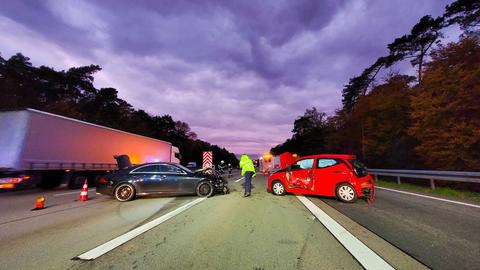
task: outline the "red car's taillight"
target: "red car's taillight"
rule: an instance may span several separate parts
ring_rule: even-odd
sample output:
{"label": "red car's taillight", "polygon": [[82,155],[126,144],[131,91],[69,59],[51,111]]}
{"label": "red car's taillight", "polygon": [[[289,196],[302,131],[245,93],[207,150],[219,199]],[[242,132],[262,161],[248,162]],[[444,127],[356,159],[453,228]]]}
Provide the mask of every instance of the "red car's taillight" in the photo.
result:
{"label": "red car's taillight", "polygon": [[368,180],[366,181],[365,181],[360,184],[361,188],[371,188],[373,184],[372,181]]}

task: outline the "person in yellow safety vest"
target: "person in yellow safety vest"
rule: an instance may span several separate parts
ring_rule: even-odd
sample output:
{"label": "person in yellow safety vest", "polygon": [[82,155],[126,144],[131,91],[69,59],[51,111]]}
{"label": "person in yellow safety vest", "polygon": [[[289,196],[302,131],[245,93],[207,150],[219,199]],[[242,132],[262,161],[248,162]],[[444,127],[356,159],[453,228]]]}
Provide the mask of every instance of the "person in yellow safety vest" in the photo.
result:
{"label": "person in yellow safety vest", "polygon": [[245,188],[244,197],[249,197],[251,194],[251,186],[252,176],[253,178],[256,174],[255,169],[253,162],[248,156],[249,155],[245,155],[245,154],[241,156],[239,165],[242,170],[241,175],[245,177]]}

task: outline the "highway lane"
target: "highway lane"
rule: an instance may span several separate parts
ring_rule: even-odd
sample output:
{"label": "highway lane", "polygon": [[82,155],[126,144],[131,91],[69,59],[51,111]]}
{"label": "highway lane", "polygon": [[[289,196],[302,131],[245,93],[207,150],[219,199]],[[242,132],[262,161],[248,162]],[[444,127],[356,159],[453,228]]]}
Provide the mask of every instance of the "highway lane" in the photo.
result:
{"label": "highway lane", "polygon": [[[0,269],[65,269],[71,266],[71,258],[92,247],[98,245],[162,215],[170,210],[190,201],[197,197],[151,197],[126,203],[121,203],[108,196],[100,196],[90,192],[92,199],[86,202],[75,202],[79,194],[70,194],[53,198],[54,194],[63,193],[58,191],[41,192],[37,191],[12,196],[0,196],[0,211],[11,208],[6,216],[2,214],[0,225]],[[47,208],[39,211],[29,211],[33,207],[31,199],[40,193],[45,193],[47,197]],[[24,203],[21,199],[29,198]]]}
{"label": "highway lane", "polygon": [[264,176],[259,176],[254,182],[255,187],[252,197],[242,198],[241,182],[230,181],[232,192],[227,195],[221,195],[212,197],[104,255],[92,261],[76,261],[70,269],[107,269],[112,268],[135,269],[362,269],[358,263],[345,249],[320,223],[316,221],[295,196],[276,197],[265,192],[266,182]]}
{"label": "highway lane", "polygon": [[[0,193],[0,213],[2,213],[0,217],[0,224],[14,220],[45,214],[46,212],[57,211],[66,207],[64,206],[77,200],[78,200],[81,190],[72,190],[64,188],[60,188],[52,190],[33,189]],[[46,209],[41,211],[27,211],[34,208],[35,201],[38,196],[45,196],[46,200]],[[96,200],[99,196],[95,194],[95,188],[89,188],[88,193],[90,199]],[[88,204],[91,202],[84,202],[84,204]],[[68,206],[75,206],[74,203]]]}
{"label": "highway lane", "polygon": [[[148,197],[125,203],[116,202],[113,198],[90,193],[91,201],[77,202],[79,191],[61,190],[43,192],[47,197],[47,210],[31,211],[35,197],[41,192],[32,190],[0,197],[0,211],[6,211],[0,221],[0,269],[213,269],[362,269],[359,263],[305,207],[294,195],[279,197],[266,192],[266,177],[259,175],[254,181],[253,197],[243,198],[238,174],[228,181],[233,193],[226,195],[218,195],[207,199],[92,261],[80,261],[71,259],[123,234],[159,218],[190,202],[197,200],[197,196],[169,197]],[[345,221],[345,217],[327,205],[317,201],[319,206],[351,232],[397,269],[423,269],[422,265],[404,253],[352,221]]]}
{"label": "highway lane", "polygon": [[[382,190],[378,190],[376,200],[373,205],[367,205],[363,200],[353,204],[344,204],[334,199],[322,198],[321,200],[377,235],[383,238],[433,269],[478,269],[480,264],[480,224],[480,209],[456,204]],[[311,200],[320,200],[318,197]]]}

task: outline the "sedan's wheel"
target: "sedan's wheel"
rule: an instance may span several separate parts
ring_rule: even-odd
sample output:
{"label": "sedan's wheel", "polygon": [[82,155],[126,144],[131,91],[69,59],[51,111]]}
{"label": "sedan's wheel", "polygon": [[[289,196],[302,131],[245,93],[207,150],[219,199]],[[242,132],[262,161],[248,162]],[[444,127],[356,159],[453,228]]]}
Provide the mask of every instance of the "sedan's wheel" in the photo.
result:
{"label": "sedan's wheel", "polygon": [[357,195],[354,189],[350,184],[346,183],[341,183],[343,184],[338,185],[336,191],[337,198],[343,202],[351,203],[356,201],[357,199]]}
{"label": "sedan's wheel", "polygon": [[285,188],[282,182],[278,181],[274,181],[272,184],[272,190],[275,195],[280,196],[285,195],[286,191],[285,192]]}
{"label": "sedan's wheel", "polygon": [[132,200],[135,196],[135,191],[134,187],[130,184],[122,184],[116,188],[114,194],[115,198],[119,201],[123,202]]}
{"label": "sedan's wheel", "polygon": [[196,194],[200,197],[210,197],[213,193],[213,187],[211,183],[206,181],[199,183],[196,188]]}

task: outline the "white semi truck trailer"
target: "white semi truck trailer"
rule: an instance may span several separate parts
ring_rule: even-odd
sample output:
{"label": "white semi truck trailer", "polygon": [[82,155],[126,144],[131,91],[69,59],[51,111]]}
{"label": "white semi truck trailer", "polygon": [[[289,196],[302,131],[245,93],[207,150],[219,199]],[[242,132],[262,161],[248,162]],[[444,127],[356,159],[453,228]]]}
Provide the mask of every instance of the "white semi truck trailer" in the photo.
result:
{"label": "white semi truck trailer", "polygon": [[95,182],[98,177],[110,171],[118,169],[115,157],[128,155],[132,164],[138,164],[162,161],[166,162],[179,163],[180,154],[179,149],[168,142],[118,130],[74,119],[32,109],[0,112],[0,190],[16,188],[35,185],[47,188],[53,188],[65,182],[71,188],[78,188],[86,178],[90,183]]}

